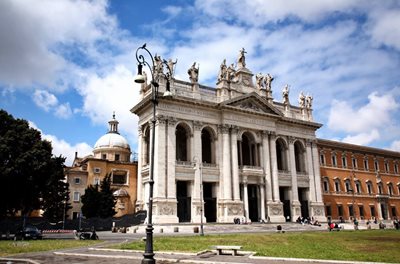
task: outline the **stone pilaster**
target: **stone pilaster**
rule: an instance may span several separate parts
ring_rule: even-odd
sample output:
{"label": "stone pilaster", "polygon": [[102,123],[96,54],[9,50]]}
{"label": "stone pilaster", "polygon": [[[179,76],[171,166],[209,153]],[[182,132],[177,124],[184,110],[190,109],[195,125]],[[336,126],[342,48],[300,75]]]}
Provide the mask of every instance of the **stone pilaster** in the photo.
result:
{"label": "stone pilaster", "polygon": [[138,151],[139,149],[138,157],[137,178],[137,196],[136,207],[136,211],[142,210],[144,205],[142,187],[143,189],[142,176],[142,171],[144,155],[144,149],[143,151],[144,145],[143,130],[143,126],[139,126],[138,129]]}
{"label": "stone pilaster", "polygon": [[295,155],[294,144],[295,138],[291,137],[289,137],[289,155],[290,159],[289,160],[290,164],[291,180],[292,185],[291,190],[291,197],[292,199],[291,204],[292,208],[291,213],[291,217],[292,221],[294,221],[300,216],[301,212],[300,208],[300,204],[298,196],[297,174],[296,169],[295,159]]}
{"label": "stone pilaster", "polygon": [[237,140],[238,128],[236,127],[232,127],[231,130],[231,141],[232,159],[233,189],[233,200],[236,201],[240,201],[239,176],[238,163],[238,159]]}

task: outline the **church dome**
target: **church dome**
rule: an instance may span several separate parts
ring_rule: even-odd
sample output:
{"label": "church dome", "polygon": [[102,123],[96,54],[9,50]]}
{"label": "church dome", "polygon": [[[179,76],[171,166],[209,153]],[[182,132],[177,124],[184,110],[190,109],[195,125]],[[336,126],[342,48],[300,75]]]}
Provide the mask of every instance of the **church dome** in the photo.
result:
{"label": "church dome", "polygon": [[121,148],[125,148],[130,149],[130,147],[126,139],[122,136],[118,134],[114,133],[107,133],[98,139],[94,147],[95,149],[100,148],[115,148],[113,147]]}

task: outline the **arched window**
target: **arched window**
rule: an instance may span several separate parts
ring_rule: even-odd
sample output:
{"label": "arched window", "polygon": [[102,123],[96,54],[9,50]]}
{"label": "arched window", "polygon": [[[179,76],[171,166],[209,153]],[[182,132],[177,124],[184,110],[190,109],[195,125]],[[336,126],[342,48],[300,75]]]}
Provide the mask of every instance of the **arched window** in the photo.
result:
{"label": "arched window", "polygon": [[329,192],[329,179],[328,177],[324,177],[323,180],[323,191],[325,192]]}
{"label": "arched window", "polygon": [[383,185],[381,182],[377,184],[378,188],[378,194],[383,194]]}
{"label": "arched window", "polygon": [[341,191],[340,184],[340,179],[336,179],[334,180],[335,188],[335,192],[337,192],[337,193]]}
{"label": "arched window", "polygon": [[345,186],[346,192],[353,192],[352,186],[351,185],[350,180],[347,179],[345,182]]}
{"label": "arched window", "polygon": [[179,161],[189,161],[189,136],[188,129],[186,129],[183,125],[179,124],[176,128],[176,160]]}
{"label": "arched window", "polygon": [[362,191],[361,184],[359,180],[357,180],[356,182],[355,180],[356,193],[360,194]]}
{"label": "arched window", "polygon": [[305,150],[303,146],[300,142],[296,141],[294,144],[295,158],[296,172],[303,173],[305,173],[305,154],[304,156]]}
{"label": "arched window", "polygon": [[371,181],[367,181],[366,183],[367,187],[367,190],[368,194],[372,194],[373,192],[373,187]]}
{"label": "arched window", "polygon": [[393,187],[392,183],[388,183],[390,184],[387,184],[388,188],[388,192],[389,196],[392,196],[393,194]]}
{"label": "arched window", "polygon": [[251,133],[247,132],[244,132],[242,136],[241,144],[240,148],[241,152],[241,158],[242,164],[240,165],[258,166],[259,162],[257,152],[257,145],[254,138]]}
{"label": "arched window", "polygon": [[286,150],[287,150],[285,142],[281,139],[278,139],[276,142],[276,153],[278,170],[284,171],[288,171],[287,162]]}
{"label": "arched window", "polygon": [[202,152],[202,162],[205,163],[215,163],[214,152],[214,140],[211,133],[210,133],[209,129],[205,128],[203,128],[201,132]]}

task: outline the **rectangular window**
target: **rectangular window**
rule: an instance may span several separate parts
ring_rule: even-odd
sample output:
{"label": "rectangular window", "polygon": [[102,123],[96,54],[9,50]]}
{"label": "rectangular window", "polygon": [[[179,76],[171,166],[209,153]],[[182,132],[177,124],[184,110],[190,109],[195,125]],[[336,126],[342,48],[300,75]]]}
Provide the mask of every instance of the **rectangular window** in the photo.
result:
{"label": "rectangular window", "polygon": [[123,185],[127,184],[127,172],[125,171],[114,171],[112,177],[112,183],[115,184],[123,184]]}
{"label": "rectangular window", "polygon": [[376,207],[372,206],[370,208],[371,213],[371,217],[376,217],[375,212],[375,208]]}
{"label": "rectangular window", "polygon": [[337,167],[337,163],[336,156],[332,156],[332,165],[333,167]]}
{"label": "rectangular window", "polygon": [[329,192],[329,184],[328,180],[324,180],[323,183],[324,192]]}
{"label": "rectangular window", "polygon": [[378,160],[377,162],[375,159],[374,164],[375,171],[379,171],[379,165]]}
{"label": "rectangular window", "polygon": [[354,212],[353,205],[348,205],[349,215],[350,216],[354,217]]}
{"label": "rectangular window", "polygon": [[102,154],[102,159],[107,159],[107,155],[106,154]]}
{"label": "rectangular window", "polygon": [[388,185],[388,192],[391,197],[393,194],[393,189],[392,185]]}
{"label": "rectangular window", "polygon": [[359,206],[360,217],[363,219],[364,217],[364,209],[362,205]]}
{"label": "rectangular window", "polygon": [[325,157],[322,153],[320,156],[320,161],[321,165],[325,165]]}
{"label": "rectangular window", "polygon": [[392,208],[392,218],[395,218],[397,216],[396,211],[396,207],[392,207],[391,210]]}
{"label": "rectangular window", "polygon": [[337,207],[338,211],[338,216],[343,216],[343,209],[342,205],[338,205]]}
{"label": "rectangular window", "polygon": [[382,191],[382,186],[380,183],[378,186],[378,193],[381,194],[382,194],[383,190]]}
{"label": "rectangular window", "polygon": [[81,182],[81,178],[78,177],[74,178],[75,185],[76,184],[80,184]]}
{"label": "rectangular window", "polygon": [[120,159],[120,155],[119,154],[115,154],[115,161],[119,161]]}
{"label": "rectangular window", "polygon": [[345,182],[346,192],[351,192],[352,190],[351,186],[349,181],[347,181]]}
{"label": "rectangular window", "polygon": [[331,206],[326,206],[326,214],[327,216],[331,216],[332,215],[331,210]]}
{"label": "rectangular window", "polygon": [[388,173],[389,171],[389,166],[388,162],[385,162],[385,172]]}
{"label": "rectangular window", "polygon": [[78,219],[79,217],[79,212],[73,212],[72,215],[72,219]]}
{"label": "rectangular window", "polygon": [[361,193],[361,186],[360,182],[356,182],[356,191],[357,193]]}
{"label": "rectangular window", "polygon": [[340,185],[339,181],[335,181],[335,190],[336,192],[340,192]]}
{"label": "rectangular window", "polygon": [[75,202],[79,202],[80,200],[80,193],[78,192],[74,192],[73,195],[73,201]]}
{"label": "rectangular window", "polygon": [[356,157],[355,159],[353,156],[352,161],[353,168],[357,168],[357,162]]}
{"label": "rectangular window", "polygon": [[343,156],[342,159],[342,166],[343,168],[347,168],[347,160],[345,156]]}
{"label": "rectangular window", "polygon": [[100,181],[99,177],[95,177],[94,179],[94,183],[92,184],[96,185],[100,185]]}
{"label": "rectangular window", "polygon": [[365,170],[369,170],[368,165],[368,160],[366,159],[364,159],[364,168]]}
{"label": "rectangular window", "polygon": [[394,164],[394,170],[397,175],[398,173],[398,164],[396,164],[398,163]]}
{"label": "rectangular window", "polygon": [[370,182],[367,183],[367,188],[368,194],[372,194],[372,186]]}

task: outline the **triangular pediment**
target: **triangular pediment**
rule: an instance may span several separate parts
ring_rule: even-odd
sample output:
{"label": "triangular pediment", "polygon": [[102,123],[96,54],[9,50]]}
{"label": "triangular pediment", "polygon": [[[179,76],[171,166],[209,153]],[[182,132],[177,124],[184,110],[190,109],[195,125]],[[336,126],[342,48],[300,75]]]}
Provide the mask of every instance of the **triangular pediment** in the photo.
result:
{"label": "triangular pediment", "polygon": [[232,108],[230,107],[237,108],[238,110],[242,110],[261,113],[279,116],[283,116],[282,112],[280,111],[266,100],[257,94],[255,93],[252,93],[244,95],[222,102],[220,105],[222,107],[226,106]]}

